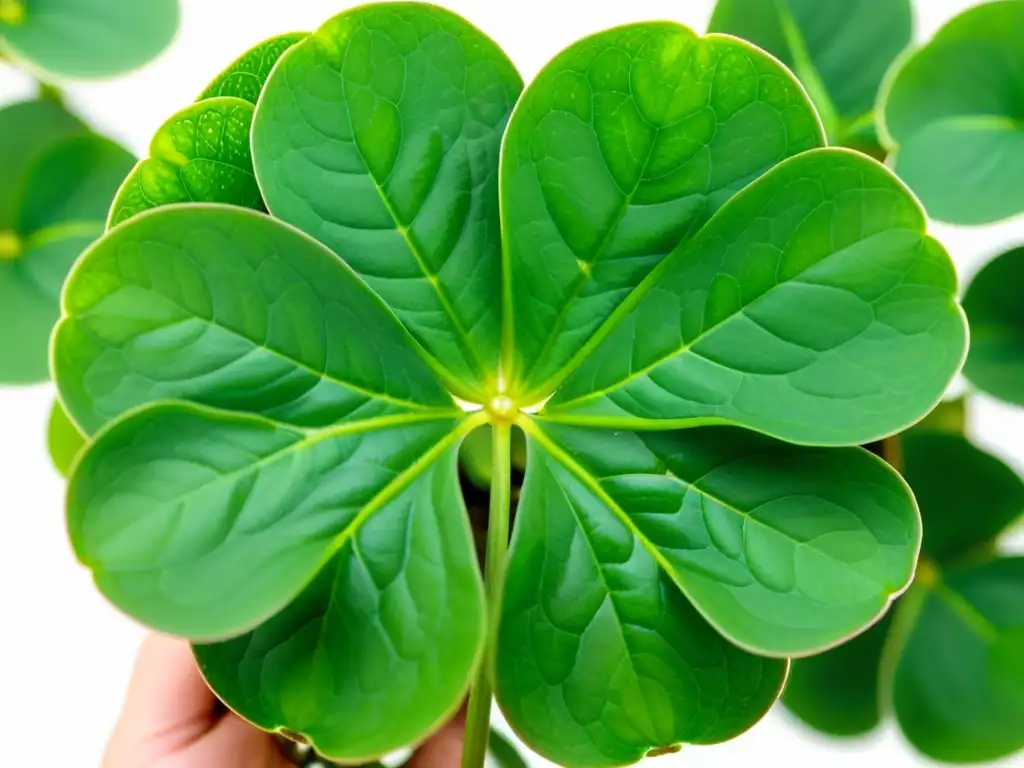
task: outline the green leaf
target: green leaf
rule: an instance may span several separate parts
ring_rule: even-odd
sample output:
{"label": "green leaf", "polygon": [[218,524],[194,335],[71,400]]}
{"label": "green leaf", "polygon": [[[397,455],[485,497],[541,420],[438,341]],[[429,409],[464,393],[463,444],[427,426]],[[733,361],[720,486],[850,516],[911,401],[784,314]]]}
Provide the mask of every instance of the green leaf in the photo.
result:
{"label": "green leaf", "polygon": [[83,256],[64,292],[64,315],[54,335],[54,369],[61,397],[78,424],[90,434],[113,417],[140,404],[167,399],[187,400],[223,409],[253,413],[302,427],[316,427],[388,414],[453,410],[453,402],[421,359],[403,328],[378,298],[330,251],[292,228],[259,213],[228,206],[191,204],[165,207],[139,216],[111,231]]}
{"label": "green leaf", "polygon": [[60,314],[59,307],[61,287],[71,266],[79,256],[103,231],[102,222],[91,224],[64,225],[47,229],[28,238],[19,246],[20,250],[12,260],[0,259],[0,326],[7,329],[0,352],[0,382],[11,384],[29,384],[45,381],[49,375],[48,347],[51,334]]}
{"label": "green leaf", "polygon": [[489,754],[497,768],[529,768],[528,764],[511,740],[492,727],[490,734],[488,748]]}
{"label": "green leaf", "polygon": [[46,151],[42,152],[25,172],[21,193],[18,226],[21,233],[28,235],[62,224],[105,221],[111,203],[117,191],[136,163],[135,157],[121,146],[105,138],[95,135],[88,134],[67,138],[50,146]]}
{"label": "green leaf", "polygon": [[879,673],[882,655],[892,617],[891,609],[883,618],[864,633],[822,654],[794,661],[781,700],[788,709],[810,727],[827,734],[839,737],[857,736],[873,730],[881,721]]}
{"label": "green leaf", "polygon": [[541,412],[542,418],[612,428],[662,429],[723,422],[749,428],[795,443],[834,445],[867,443],[913,424],[933,408],[961,365],[966,348],[966,325],[956,298],[956,276],[950,258],[940,244],[925,234],[925,217],[913,198],[886,168],[864,156],[841,148],[808,151],[777,166],[737,195],[693,239],[676,250],[628,298],[572,360],[570,377]]}
{"label": "green leaf", "polygon": [[314,430],[302,430],[253,416],[216,411],[187,403],[157,403],[125,415],[100,432],[81,457],[68,490],[68,528],[78,559],[91,569],[99,589],[121,609],[157,630],[201,641],[223,640],[255,628],[296,599],[320,571],[366,528],[412,504],[430,504],[419,495],[432,484],[413,482],[429,475],[435,462],[463,436],[467,427],[456,418],[404,413]]}
{"label": "green leaf", "polygon": [[[490,424],[484,424],[465,438],[460,450],[460,464],[471,482],[484,491],[489,490],[491,482],[491,473],[493,461],[493,445],[492,428]],[[521,472],[526,468],[526,445],[525,436],[521,429],[513,428],[511,434],[511,458],[512,466]]]}
{"label": "green leaf", "polygon": [[0,178],[0,234],[4,230],[13,230],[16,226],[20,210],[21,181],[24,170],[30,166],[39,153],[58,141],[70,136],[86,132],[86,127],[74,116],[59,105],[47,100],[34,100],[13,104],[0,110],[0,165],[4,170]]}
{"label": "green leaf", "polygon": [[892,701],[901,730],[916,748],[933,759],[953,763],[994,761],[1024,748],[1024,602],[1024,558],[1006,558],[964,570],[951,571],[930,587],[924,587],[923,602],[914,628],[900,654],[894,670]]}
{"label": "green leaf", "polygon": [[699,37],[682,25],[667,22],[632,25],[607,31],[581,41],[556,57],[526,90],[508,128],[501,163],[502,213],[506,244],[505,284],[506,302],[505,372],[523,402],[539,401],[551,393],[563,367],[623,299],[678,245],[687,241],[734,194],[784,158],[825,143],[818,119],[798,82],[777,62],[744,42],[722,36]]}
{"label": "green leaf", "polygon": [[86,444],[86,438],[71,420],[59,399],[54,401],[48,424],[47,437],[48,447],[52,462],[61,475],[67,477],[75,459]]}
{"label": "green leaf", "polygon": [[[217,645],[198,645],[194,650],[205,678],[230,707],[264,729],[302,734],[322,756],[347,762],[363,762],[424,739],[457,709],[482,651],[485,633],[484,602],[475,553],[456,474],[456,449],[450,446],[397,496],[350,534],[314,581],[287,608],[247,635]],[[364,496],[374,482],[359,481],[357,464],[365,474],[373,448],[364,442],[345,474],[335,470],[314,488],[321,498],[343,499],[353,483]],[[312,524],[312,510],[296,511]],[[421,435],[438,434],[437,426],[429,426]],[[392,459],[388,465],[398,471],[405,466]],[[390,474],[376,470],[383,480]]]}
{"label": "green leaf", "polygon": [[199,97],[199,101],[219,97],[232,97],[244,100],[255,106],[273,68],[282,55],[295,44],[308,36],[308,32],[286,34],[273,37],[255,46],[233,62],[211,82]]}
{"label": "green leaf", "polygon": [[977,448],[960,435],[914,429],[901,436],[903,475],[913,490],[920,508],[924,527],[922,554],[942,564],[969,554],[981,546],[991,544],[998,535],[1024,514],[1024,483],[1011,468],[995,457]]}
{"label": "green leaf", "polygon": [[1024,136],[1019,119],[1024,90],[1019,74],[1024,65],[1024,50],[1019,43],[1024,24],[1024,3],[1013,0],[983,4],[970,9],[948,22],[929,43],[904,59],[892,74],[880,100],[884,131],[895,151],[894,166],[898,174],[914,189],[932,217],[957,224],[984,224],[1024,211],[1024,195],[1015,171],[1024,157]]}
{"label": "green leaf", "polygon": [[615,536],[631,548],[644,549],[718,630],[738,645],[760,654],[791,657],[816,653],[848,637],[877,619],[911,580],[921,539],[921,524],[910,490],[890,466],[861,448],[823,449],[794,446],[736,428],[703,428],[670,433],[613,433],[558,426],[529,430],[539,447],[530,458],[545,452],[563,494],[582,517],[580,524],[593,529],[600,523],[602,536]]}
{"label": "green leaf", "polygon": [[[564,766],[613,766],[636,762],[650,751],[680,743],[712,743],[732,738],[758,721],[776,699],[785,677],[787,661],[760,658],[739,649],[720,636],[684,596],[663,563],[663,558],[620,508],[613,510],[601,478],[574,464],[570,468],[549,438],[531,433],[529,469],[518,510],[503,606],[496,679],[497,696],[508,721],[528,746]],[[614,485],[634,477],[641,483],[658,478],[631,474],[630,462],[649,465],[657,461],[636,436],[559,431],[557,435],[574,439],[617,460],[618,478],[606,478]],[[644,507],[659,503],[654,493],[647,492]]]}
{"label": "green leaf", "polygon": [[969,381],[981,390],[997,398],[1019,405],[1024,405],[1024,310],[1018,289],[1024,279],[1024,248],[1016,248],[1005,253],[986,264],[971,281],[962,300],[971,328],[971,348],[963,371]]}
{"label": "green leaf", "polygon": [[915,425],[914,429],[933,430],[953,433],[959,435],[963,434],[967,426],[966,398],[962,396],[956,398],[942,401],[926,416]]}
{"label": "green leaf", "polygon": [[22,9],[21,15],[0,22],[0,50],[22,60],[31,68],[56,77],[79,78],[98,78],[122,73],[138,68],[161,53],[170,43],[178,28],[179,12],[177,0],[147,0],[143,2],[125,2],[121,0],[14,0],[13,5]]}
{"label": "green leaf", "polygon": [[272,214],[299,227],[337,252],[385,300],[428,353],[454,394],[479,402],[484,394],[496,391],[498,341],[500,334],[500,233],[497,180],[498,154],[504,126],[521,88],[520,76],[496,44],[460,17],[434,6],[405,3],[363,6],[337,16],[282,57],[262,94],[253,129],[253,155],[264,198]]}
{"label": "green leaf", "polygon": [[746,39],[773,54],[794,71],[808,90],[826,121],[832,141],[850,146],[858,141],[856,126],[867,115],[866,123],[870,125],[876,97],[886,71],[902,50],[910,44],[913,30],[913,14],[910,0],[718,0],[708,31],[733,34]]}
{"label": "green leaf", "polygon": [[146,210],[173,203],[194,202],[221,203],[262,210],[264,206],[253,168],[250,147],[250,133],[254,109],[248,102],[229,97],[210,99],[191,105],[170,118],[156,133],[150,147],[150,157],[137,165],[119,191],[110,210],[109,226],[113,227]]}

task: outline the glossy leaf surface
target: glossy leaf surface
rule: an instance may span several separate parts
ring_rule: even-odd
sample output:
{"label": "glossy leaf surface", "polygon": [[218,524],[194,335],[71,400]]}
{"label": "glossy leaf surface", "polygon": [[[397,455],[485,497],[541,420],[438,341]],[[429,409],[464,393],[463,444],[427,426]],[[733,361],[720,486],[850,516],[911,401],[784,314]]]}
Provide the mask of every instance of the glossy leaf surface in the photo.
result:
{"label": "glossy leaf surface", "polygon": [[870,731],[878,725],[881,718],[879,669],[892,615],[891,609],[883,619],[862,634],[822,654],[794,661],[781,700],[789,710],[811,727],[826,734],[842,737],[856,736]]}
{"label": "glossy leaf surface", "polygon": [[487,37],[459,17],[438,7],[409,3],[358,7],[335,18],[286,54],[269,80],[257,111],[253,139],[254,160],[263,195],[272,213],[322,241],[336,252],[381,295],[433,359],[452,392],[476,400],[496,387],[498,341],[500,334],[500,225],[498,216],[497,157],[506,121],[521,88],[520,78],[502,51]]}
{"label": "glossy leaf surface", "polygon": [[554,59],[528,88],[509,125],[501,165],[502,211],[506,244],[506,343],[515,342],[505,353],[514,391],[528,403],[550,394],[564,366],[624,298],[679,244],[688,241],[732,195],[784,158],[824,143],[817,117],[798,83],[774,60],[745,43],[721,36],[701,38],[677,23],[653,23],[616,28],[578,42]]}
{"label": "glossy leaf surface", "polygon": [[871,125],[876,96],[885,74],[892,62],[911,41],[913,22],[910,0],[726,0],[718,0],[708,31],[727,33],[744,38],[773,54],[797,74],[813,99],[828,128],[831,141],[849,146],[859,142],[859,123]]}
{"label": "glossy leaf surface", "polygon": [[233,62],[211,82],[199,97],[199,101],[220,97],[233,97],[246,101],[255,106],[273,68],[282,55],[296,43],[308,36],[308,33],[291,33],[273,37],[255,46]]}
{"label": "glossy leaf surface", "polygon": [[412,411],[451,410],[453,402],[418,355],[403,328],[385,306],[332,252],[295,230],[264,215],[231,206],[187,205],[158,208],[112,231],[85,256],[69,280],[64,296],[65,316],[56,332],[54,364],[62,398],[78,424],[90,432],[131,407],[158,400],[181,399],[230,410],[254,413],[302,427],[320,427],[343,421]]}
{"label": "glossy leaf surface", "polygon": [[143,2],[125,2],[121,0],[31,0],[25,4],[23,17],[16,23],[0,23],[0,49],[22,59],[32,68],[57,77],[82,78],[98,78],[123,73],[139,67],[163,51],[175,35],[179,21],[178,0],[147,0]]}
{"label": "glossy leaf surface", "polygon": [[48,423],[47,434],[48,449],[54,466],[63,476],[67,477],[74,461],[86,444],[86,439],[69,417],[60,400],[55,400],[53,405]]}
{"label": "glossy leaf surface", "polygon": [[902,731],[917,749],[933,759],[948,762],[986,762],[1005,757],[1024,747],[1024,660],[1024,558],[1008,558],[945,574],[939,582],[926,590],[916,623],[902,651],[894,671],[892,701]]}
{"label": "glossy leaf surface", "polygon": [[1016,169],[1024,157],[1024,134],[1018,120],[1024,98],[1024,89],[1019,74],[1024,65],[1024,49],[1018,44],[1024,31],[1024,1],[1004,0],[974,6],[946,24],[929,43],[904,60],[893,76],[881,104],[886,134],[896,152],[894,169],[918,194],[932,218],[964,225],[989,223],[1024,211],[1024,191],[1017,182]]}
{"label": "glossy leaf surface", "polygon": [[[497,675],[497,696],[508,721],[529,746],[563,765],[586,766],[623,765],[637,761],[649,751],[682,742],[712,743],[736,736],[758,720],[775,700],[785,676],[786,662],[753,656],[723,639],[684,596],[659,560],[662,556],[631,531],[593,488],[602,478],[584,482],[558,459],[549,446],[531,440],[529,469],[517,515],[501,623]],[[626,437],[637,453],[617,452],[621,474],[630,471],[620,461],[656,461],[637,438]],[[588,443],[610,452],[623,444],[606,434],[587,433]],[[648,507],[658,499],[654,493],[647,493]]]}
{"label": "glossy leaf surface", "polygon": [[903,475],[913,489],[920,508],[924,527],[922,554],[943,565],[980,547],[991,544],[998,535],[1024,514],[1024,483],[1012,469],[994,456],[979,449],[959,435],[914,429],[901,436]]}
{"label": "glossy leaf surface", "polygon": [[113,227],[143,211],[173,203],[196,202],[221,203],[262,210],[264,206],[252,165],[250,135],[254,109],[248,102],[229,97],[218,97],[196,103],[175,114],[156,133],[150,147],[150,157],[137,165],[120,189],[110,211],[109,226]]}
{"label": "glossy leaf surface", "polygon": [[1018,289],[1024,279],[1024,248],[1018,248],[1004,254],[986,264],[970,283],[964,296],[963,303],[971,327],[971,348],[963,371],[969,381],[984,392],[1011,403],[1024,406],[1024,302],[1020,301]]}
{"label": "glossy leaf surface", "polygon": [[[321,755],[349,761],[370,759],[387,752],[397,744],[414,744],[437,728],[458,705],[480,653],[484,636],[484,607],[477,562],[455,470],[456,448],[449,449],[349,537],[312,583],[288,607],[249,634],[221,644],[196,646],[195,652],[204,676],[232,708],[267,730],[283,729],[306,736]],[[359,463],[369,473],[370,445],[364,444],[348,462],[354,467],[344,475],[335,470],[315,492],[322,498],[343,498],[345,485],[355,482],[363,495],[374,483],[358,480],[354,469]],[[437,432],[430,426],[418,428],[425,434]],[[388,477],[385,464],[374,473]]]}
{"label": "glossy leaf surface", "polygon": [[861,155],[837,148],[811,151],[784,162],[737,195],[689,242],[680,247],[620,306],[598,334],[575,356],[576,369],[543,410],[546,418],[618,428],[662,428],[708,423],[732,423],[797,443],[838,445],[869,442],[912,424],[932,409],[961,365],[966,348],[966,324],[956,300],[956,276],[947,252],[925,233],[925,215],[897,179],[881,165]]}

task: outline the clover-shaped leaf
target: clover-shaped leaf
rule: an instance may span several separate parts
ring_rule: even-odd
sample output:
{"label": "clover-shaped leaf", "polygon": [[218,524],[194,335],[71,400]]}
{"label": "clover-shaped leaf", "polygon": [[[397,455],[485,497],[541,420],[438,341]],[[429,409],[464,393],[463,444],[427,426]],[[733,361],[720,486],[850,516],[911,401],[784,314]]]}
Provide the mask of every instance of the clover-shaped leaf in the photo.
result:
{"label": "clover-shaped leaf", "polygon": [[889,66],[910,43],[913,29],[913,14],[911,0],[718,0],[709,23],[709,31],[732,34],[750,41],[774,55],[794,71],[811,96],[824,123],[831,143],[849,146],[881,159],[885,153],[879,145],[876,132],[874,110],[877,95]]}
{"label": "clover-shaped leaf", "polygon": [[28,67],[50,76],[65,78],[98,78],[127,72],[144,64],[164,50],[178,29],[179,11],[177,0],[147,0],[143,2],[126,2],[119,0],[0,0],[0,52],[8,54]]}
{"label": "clover-shaped leaf", "polygon": [[[924,215],[892,173],[863,155],[822,147],[821,123],[795,78],[772,58],[745,42],[668,23],[637,24],[594,35],[562,52],[521,96],[519,76],[495,43],[460,17],[428,4],[367,5],[341,14],[313,34],[260,45],[233,65],[258,90],[264,50],[280,56],[261,93],[223,95],[223,75],[193,110],[254,101],[251,162],[268,215],[201,183],[121,222],[84,255],[66,286],[53,354],[55,377],[72,419],[93,438],[72,472],[68,510],[74,548],[108,598],[152,627],[191,638],[206,679],[231,707],[264,728],[302,735],[327,757],[360,762],[423,739],[458,706],[472,680],[468,750],[482,760],[492,684],[512,726],[539,752],[570,765],[619,765],[687,743],[724,741],[754,724],[778,695],[789,657],[820,651],[873,623],[911,578],[921,535],[914,501],[900,477],[874,456],[851,445],[889,435],[929,412],[962,362],[966,335],[949,258],[924,232]],[[457,468],[459,453],[491,487],[485,600]],[[530,444],[506,574],[514,433],[519,429]],[[223,147],[242,148],[240,123]]]}
{"label": "clover-shaped leaf", "polygon": [[894,150],[893,167],[921,199],[932,218],[957,224],[973,225],[996,221],[1024,211],[1024,196],[1015,173],[1024,152],[1018,120],[1024,89],[1018,73],[1024,65],[1024,51],[1018,42],[1024,25],[1024,1],[1001,0],[976,6],[949,21],[931,41],[903,60],[891,75],[880,99],[883,136]]}

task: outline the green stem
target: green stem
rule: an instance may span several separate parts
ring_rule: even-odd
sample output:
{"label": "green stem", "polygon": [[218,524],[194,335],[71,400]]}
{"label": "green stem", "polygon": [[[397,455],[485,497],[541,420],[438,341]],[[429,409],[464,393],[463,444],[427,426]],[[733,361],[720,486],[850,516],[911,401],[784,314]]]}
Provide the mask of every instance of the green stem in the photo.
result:
{"label": "green stem", "polygon": [[490,502],[487,545],[485,563],[485,584],[488,612],[487,641],[483,659],[472,686],[466,722],[462,768],[482,768],[487,754],[490,730],[490,716],[492,696],[492,676],[494,671],[504,578],[506,568],[509,531],[511,481],[511,424],[498,420],[492,428],[493,442]]}

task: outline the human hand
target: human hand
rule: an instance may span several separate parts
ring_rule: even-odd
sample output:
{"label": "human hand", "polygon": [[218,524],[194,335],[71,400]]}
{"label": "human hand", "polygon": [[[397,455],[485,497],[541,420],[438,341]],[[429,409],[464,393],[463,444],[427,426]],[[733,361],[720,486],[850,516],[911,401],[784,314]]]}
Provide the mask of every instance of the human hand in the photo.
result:
{"label": "human hand", "polygon": [[[258,730],[231,712],[225,713],[201,677],[187,643],[152,634],[142,644],[121,715],[109,742],[102,768],[295,768],[283,755],[272,736]],[[462,750],[462,720],[458,717],[421,747],[404,768],[457,768]]]}

